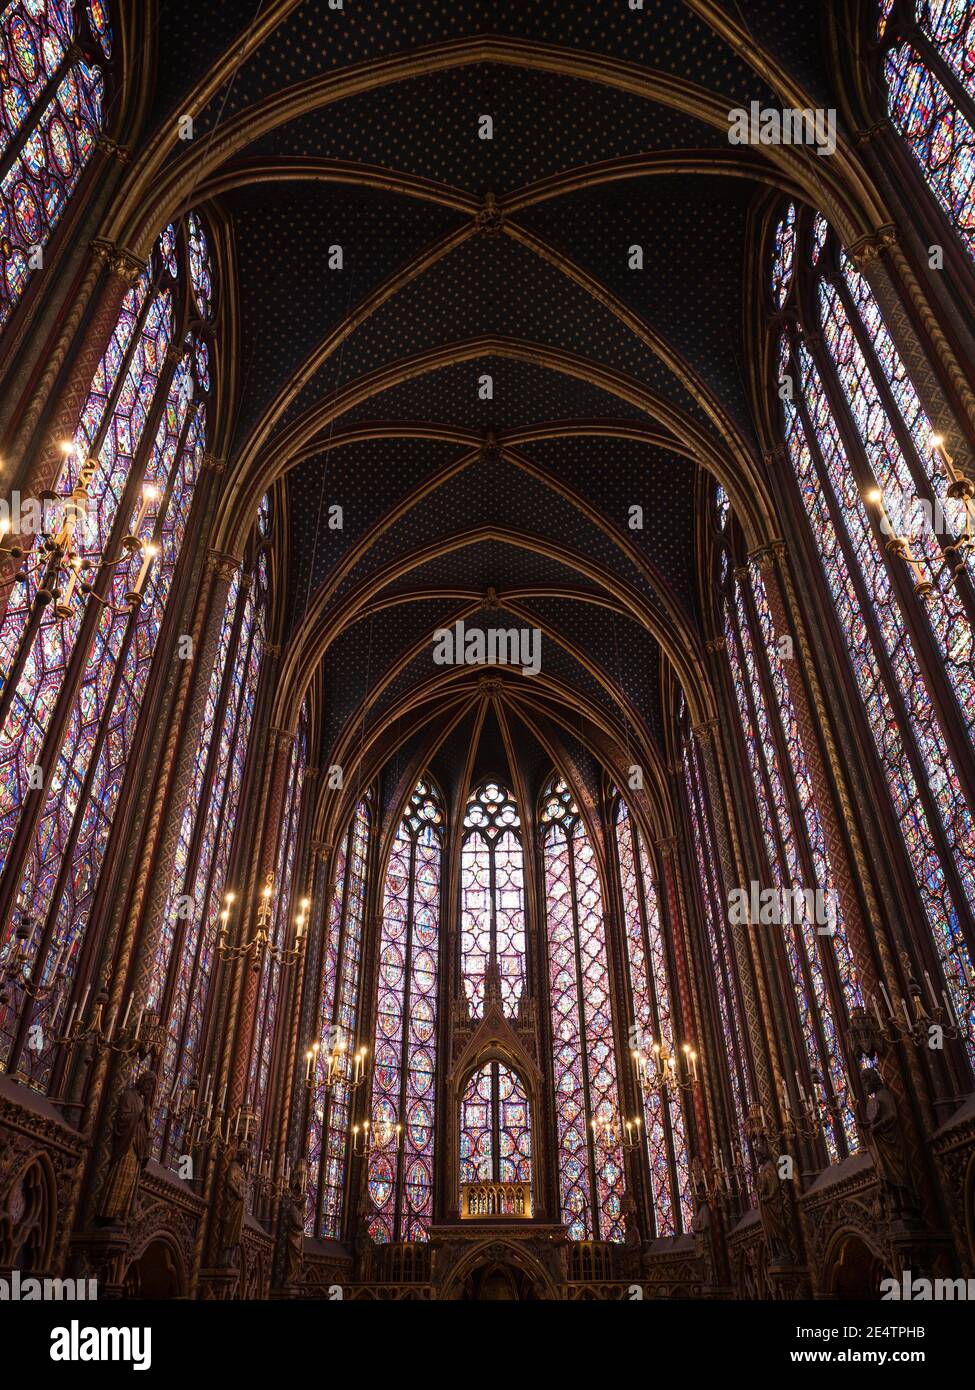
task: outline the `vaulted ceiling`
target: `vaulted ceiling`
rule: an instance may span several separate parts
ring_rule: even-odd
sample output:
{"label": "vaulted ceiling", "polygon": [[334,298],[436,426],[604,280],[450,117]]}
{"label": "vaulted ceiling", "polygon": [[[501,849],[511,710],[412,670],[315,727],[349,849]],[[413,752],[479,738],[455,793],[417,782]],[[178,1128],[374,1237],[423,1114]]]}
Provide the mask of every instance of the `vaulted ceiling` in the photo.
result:
{"label": "vaulted ceiling", "polygon": [[[768,74],[783,71],[813,100],[831,102],[830,55],[818,0],[648,0],[636,11],[624,0],[419,0],[409,5],[372,0],[199,4],[163,0],[152,120],[163,130],[209,73],[221,74],[195,114],[195,146],[208,166],[201,190],[231,234],[238,395],[227,455],[259,457],[285,480],[278,492],[288,591],[282,642],[323,673],[322,764],[360,755],[379,769],[391,804],[424,764],[456,795],[477,771],[500,775],[514,757],[533,795],[554,753],[584,781],[632,747],[659,759],[665,722],[661,649],[701,662],[704,640],[697,564],[704,462],[761,455],[750,386],[747,301],[756,257],[754,207],[785,179],[781,161],[729,143],[721,114],[753,100],[780,106]],[[538,626],[543,644],[541,675],[434,666],[431,634],[461,616],[488,626]],[[643,530],[629,528],[632,505],[643,507]],[[493,118],[493,140],[478,138],[483,115]],[[343,529],[328,525],[332,506],[342,506]],[[642,247],[643,269],[630,269],[632,246]],[[342,247],[342,269],[328,268],[333,246]],[[177,141],[169,163],[187,156]]]}

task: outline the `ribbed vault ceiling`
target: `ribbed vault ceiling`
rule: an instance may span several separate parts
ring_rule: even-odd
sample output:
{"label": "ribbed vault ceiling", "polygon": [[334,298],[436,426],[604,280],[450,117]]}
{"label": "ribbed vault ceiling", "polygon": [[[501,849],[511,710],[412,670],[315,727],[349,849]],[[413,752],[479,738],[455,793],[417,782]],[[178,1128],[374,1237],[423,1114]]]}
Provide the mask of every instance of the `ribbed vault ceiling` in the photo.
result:
{"label": "ribbed vault ceiling", "polygon": [[[776,100],[767,73],[779,63],[816,98],[829,98],[829,62],[814,0],[749,2],[744,30],[753,60],[719,31],[743,21],[738,6],[710,0],[647,0],[641,12],[620,3],[347,0],[343,10],[286,0],[205,7],[169,0],[157,34],[160,80],[153,109],[162,129],[210,72],[221,76],[194,116],[214,215],[228,226],[237,324],[238,397],[228,453],[276,472],[288,593],[281,640],[306,675],[319,668],[324,699],[321,763],[353,758],[382,777],[390,807],[425,764],[454,797],[474,773],[513,777],[512,748],[530,794],[554,757],[589,784],[610,761],[660,759],[663,735],[661,642],[699,659],[703,649],[696,550],[702,462],[758,454],[746,351],[746,302],[754,268],[755,207],[783,173],[762,151],[734,148],[706,110]],[[433,665],[432,631],[463,616],[472,624],[539,627],[543,635],[542,675]],[[480,115],[494,117],[494,140],[476,138]],[[658,95],[692,83],[700,99]],[[342,246],[342,271],[328,269],[329,247]],[[628,527],[630,506],[643,507],[643,530]],[[629,268],[631,246],[643,247],[643,269]],[[343,529],[328,526],[333,505],[343,508]],[[477,390],[485,375],[494,383],[490,400]]]}

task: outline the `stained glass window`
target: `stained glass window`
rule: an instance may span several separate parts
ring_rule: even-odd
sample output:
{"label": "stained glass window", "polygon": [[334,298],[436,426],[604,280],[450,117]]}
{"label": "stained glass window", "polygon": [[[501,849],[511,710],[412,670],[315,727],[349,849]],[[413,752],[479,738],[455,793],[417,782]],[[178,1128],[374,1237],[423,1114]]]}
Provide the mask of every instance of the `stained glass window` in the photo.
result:
{"label": "stained glass window", "polygon": [[[783,402],[785,437],[789,458],[851,664],[941,965],[948,1009],[962,1026],[970,1056],[975,1060],[975,1021],[966,985],[972,963],[970,905],[975,899],[975,823],[957,765],[972,754],[969,740],[956,743],[937,685],[931,680],[918,647],[925,625],[933,648],[942,652],[949,690],[970,740],[975,716],[972,635],[959,596],[968,574],[952,575],[944,562],[945,536],[922,524],[903,537],[905,546],[891,545],[891,534],[902,534],[905,497],[917,495],[928,501],[932,517],[946,483],[928,449],[929,422],[868,286],[839,247],[833,248],[839,273],[820,279],[816,302],[822,331],[822,348],[783,333],[780,345],[780,377],[794,383]],[[822,277],[829,258],[824,252],[815,272]],[[837,411],[847,412],[848,429],[840,429]]]}
{"label": "stained glass window", "polygon": [[[83,460],[87,460],[89,502],[74,529],[76,565],[67,581],[59,575],[54,600],[44,604],[38,591],[49,582],[31,555],[0,624],[3,730],[0,742],[0,858],[7,892],[16,881],[18,910],[0,938],[0,959],[6,955],[22,922],[27,926],[27,967],[41,984],[56,977],[58,984],[31,1006],[9,995],[0,1010],[0,1048],[8,1061],[13,1050],[37,1086],[47,1083],[56,1032],[71,1004],[86,927],[97,899],[100,871],[120,800],[156,645],[186,531],[205,443],[206,410],[196,373],[196,339],[191,336],[171,352],[180,284],[162,283],[163,258],[161,249],[124,301],[113,335],[95,375],[55,489],[62,496],[78,483]],[[66,508],[59,502],[45,528],[61,529]],[[67,684],[70,659],[77,656],[82,645],[75,684]],[[103,556],[120,563],[99,570]],[[16,842],[23,847],[15,862],[10,851]]]}
{"label": "stained glass window", "polygon": [[415,787],[394,840],[384,881],[373,1077],[370,1110],[373,1151],[368,1160],[368,1187],[374,1212],[369,1221],[370,1234],[376,1242],[425,1240],[432,1213],[436,1066],[437,988],[439,961],[441,873],[443,815],[440,797],[431,782],[422,779]]}
{"label": "stained glass window", "polygon": [[[655,883],[641,834],[623,799],[618,797],[614,822],[614,836],[622,893],[630,1005],[633,1013],[628,1028],[630,1046],[648,1059],[662,1058],[665,1073],[668,1058],[678,1059],[669,970]],[[673,1086],[656,1086],[649,1076],[643,1087],[643,1131],[648,1155],[652,1210],[656,1236],[674,1235],[690,1229],[691,1211],[689,1163],[683,1110],[679,1092]]]}
{"label": "stained glass window", "polygon": [[553,1041],[553,1075],[556,1115],[561,1215],[571,1239],[623,1240],[622,1200],[626,1189],[621,1134],[623,1122],[619,1100],[602,888],[594,849],[585,824],[566,784],[556,777],[542,798],[542,812],[548,959]]}
{"label": "stained glass window", "polygon": [[96,60],[111,56],[111,31],[107,3],[97,0],[88,6],[88,16],[97,47],[82,33],[76,32],[79,8],[67,0],[14,0],[0,11],[0,327],[8,321],[32,274],[43,266],[43,251],[90,158],[103,124],[104,75]]}
{"label": "stained glass window", "polygon": [[332,889],[326,916],[323,955],[319,1042],[313,1085],[309,1141],[311,1193],[306,1219],[308,1233],[327,1238],[339,1238],[342,1228],[352,1094],[357,1078],[356,1043],[359,1020],[362,944],[371,815],[368,798],[361,799],[336,858]]}
{"label": "stained glass window", "polygon": [[806,1084],[820,1102],[826,1148],[833,1162],[859,1146],[837,1015],[848,1020],[851,1009],[863,1006],[820,817],[760,570],[754,564],[749,571],[750,594],[742,577],[734,581],[723,608],[725,637],[735,697],[767,860],[777,900],[767,915],[780,931],[810,1073]]}
{"label": "stained glass window", "polygon": [[[729,1081],[735,1143],[733,1152],[718,1154],[718,1162],[730,1185],[734,1174],[737,1187],[743,1186],[740,1175],[750,1172],[750,1152],[747,1138],[746,1119],[754,1094],[746,1045],[745,1016],[731,927],[726,909],[727,899],[723,889],[700,754],[692,738],[682,728],[682,763],[687,810],[699,883],[703,920],[713,970],[707,985],[717,1006],[727,1077]],[[680,710],[683,723],[686,711]]]}
{"label": "stained glass window", "polygon": [[470,1075],[463,1091],[460,1121],[460,1181],[462,1185],[481,1182],[532,1183],[531,1124],[529,1100],[523,1083],[517,1072],[503,1062],[490,1060]]}
{"label": "stained glass window", "polygon": [[[302,707],[296,737],[291,748],[276,866],[270,889],[270,940],[280,953],[295,947],[298,918],[303,919],[307,901],[301,899],[294,877],[303,799],[302,792],[308,757],[308,703]],[[263,959],[258,986],[255,1035],[251,1053],[246,1100],[256,1118],[259,1133],[264,1113],[274,1043],[282,973],[281,962],[269,953]]]}
{"label": "stained glass window", "polygon": [[516,1016],[525,980],[525,914],[522,846],[517,808],[511,794],[497,783],[488,782],[474,790],[468,799],[461,856],[461,943],[463,983],[473,1017],[483,1014],[486,978],[493,961],[500,979],[502,1008],[506,1016]]}
{"label": "stained glass window", "polygon": [[884,0],[878,18],[878,31],[887,46],[884,62],[888,112],[947,218],[971,254],[975,256],[975,8],[966,0],[916,0],[912,13],[906,4],[903,19],[892,26],[890,0]]}

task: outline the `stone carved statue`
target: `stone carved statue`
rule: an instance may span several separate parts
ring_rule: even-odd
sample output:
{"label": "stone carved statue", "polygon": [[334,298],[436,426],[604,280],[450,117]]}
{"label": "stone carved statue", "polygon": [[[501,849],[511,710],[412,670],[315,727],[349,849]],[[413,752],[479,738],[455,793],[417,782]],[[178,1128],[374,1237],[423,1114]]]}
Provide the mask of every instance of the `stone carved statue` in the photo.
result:
{"label": "stone carved statue", "polygon": [[790,1263],[794,1258],[792,1248],[790,1228],[790,1215],[786,1188],[769,1148],[767,1137],[761,1130],[753,1135],[753,1147],[757,1166],[756,1188],[762,1225],[766,1239],[770,1267]]}
{"label": "stone carved statue", "polygon": [[100,1225],[124,1225],[131,1215],[142,1171],[149,1157],[152,1111],[157,1082],[156,1072],[148,1071],[141,1074],[134,1083],[123,1090],[118,1100],[113,1123],[111,1153],[97,1219]]}
{"label": "stone carved statue", "polygon": [[290,1186],[283,1199],[281,1216],[284,1239],[284,1273],[283,1282],[286,1287],[299,1283],[303,1254],[305,1206],[305,1165],[302,1161],[295,1166]]}
{"label": "stone carved statue", "polygon": [[894,1097],[875,1067],[864,1070],[863,1077],[868,1097],[864,1112],[867,1140],[873,1159],[879,1187],[888,1220],[902,1219],[914,1214],[917,1208],[916,1193],[904,1147],[899,1117]]}
{"label": "stone carved statue", "polygon": [[225,1175],[220,1234],[220,1265],[236,1269],[240,1263],[240,1249],[247,1191],[246,1160],[246,1151],[241,1147],[232,1157]]}

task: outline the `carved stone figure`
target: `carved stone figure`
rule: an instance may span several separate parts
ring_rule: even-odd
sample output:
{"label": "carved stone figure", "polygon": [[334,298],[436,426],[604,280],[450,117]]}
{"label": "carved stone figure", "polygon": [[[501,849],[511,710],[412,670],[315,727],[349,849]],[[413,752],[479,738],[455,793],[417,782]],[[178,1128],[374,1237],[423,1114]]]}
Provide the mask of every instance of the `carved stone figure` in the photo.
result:
{"label": "carved stone figure", "polygon": [[247,1190],[246,1163],[246,1152],[242,1147],[232,1157],[225,1176],[220,1241],[220,1265],[236,1269],[240,1263],[240,1248]]}
{"label": "carved stone figure", "polygon": [[295,1168],[290,1186],[283,1200],[281,1218],[284,1237],[284,1253],[285,1259],[283,1284],[287,1287],[299,1283],[303,1255],[305,1200],[305,1164],[299,1163]]}
{"label": "carved stone figure", "polygon": [[753,1139],[757,1167],[756,1188],[762,1224],[768,1249],[769,1265],[789,1263],[793,1257],[790,1235],[790,1215],[785,1185],[779,1175],[778,1168],[770,1152],[766,1136],[759,1131]]}
{"label": "carved stone figure", "polygon": [[110,1162],[106,1176],[97,1221],[103,1225],[124,1225],[132,1212],[141,1174],[149,1155],[152,1105],[157,1083],[156,1072],[146,1071],[120,1094],[114,1118]]}
{"label": "carved stone figure", "polygon": [[870,1067],[864,1073],[864,1082],[868,1097],[864,1113],[868,1144],[872,1154],[882,1200],[889,1220],[901,1219],[914,1213],[917,1206],[916,1193],[904,1147],[899,1118],[894,1097],[876,1068]]}

